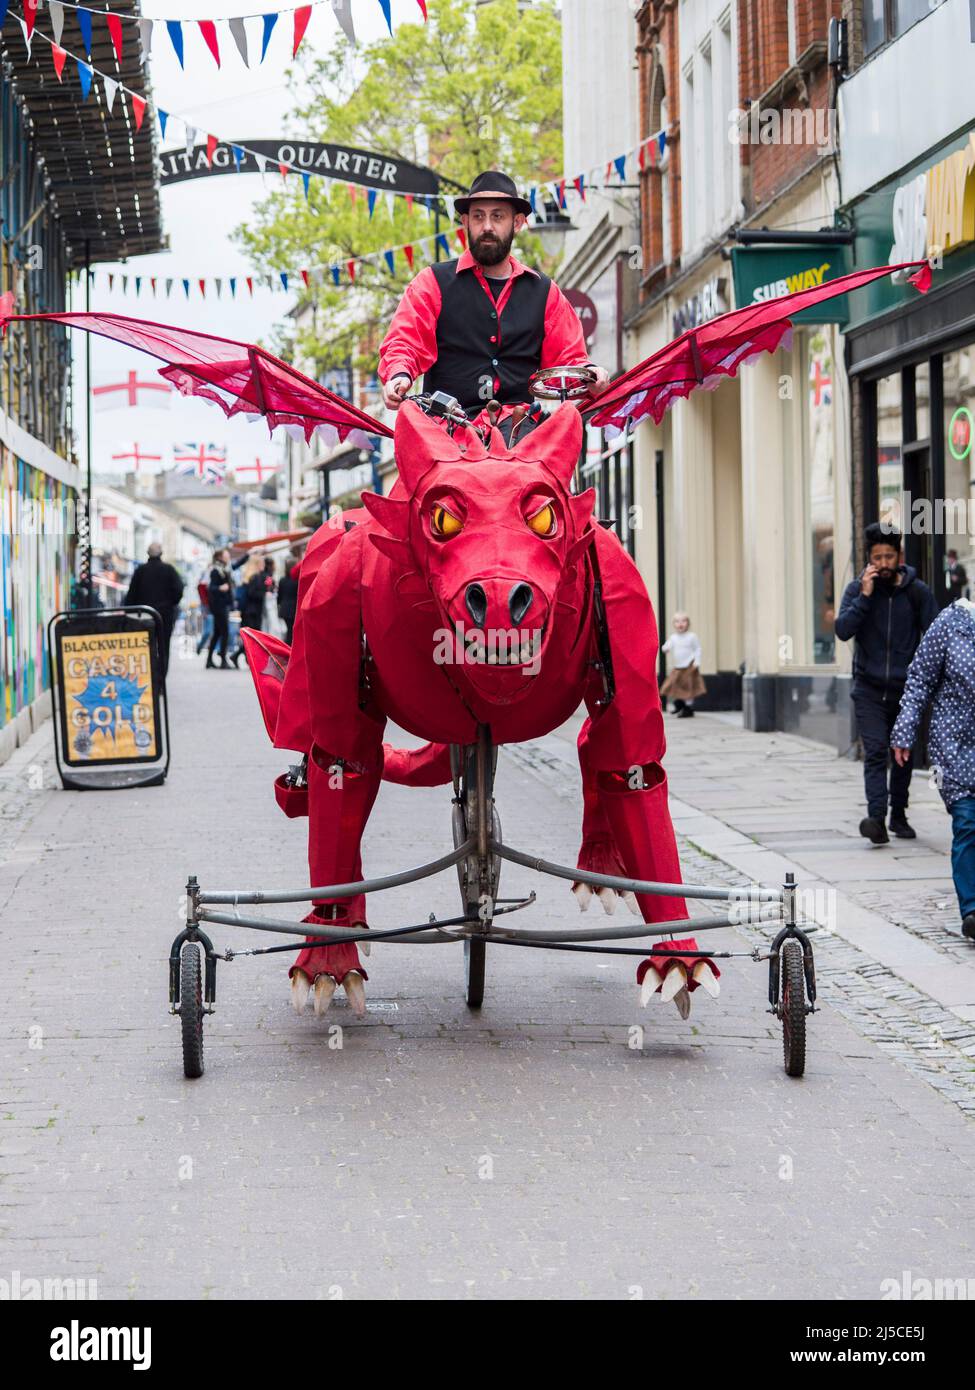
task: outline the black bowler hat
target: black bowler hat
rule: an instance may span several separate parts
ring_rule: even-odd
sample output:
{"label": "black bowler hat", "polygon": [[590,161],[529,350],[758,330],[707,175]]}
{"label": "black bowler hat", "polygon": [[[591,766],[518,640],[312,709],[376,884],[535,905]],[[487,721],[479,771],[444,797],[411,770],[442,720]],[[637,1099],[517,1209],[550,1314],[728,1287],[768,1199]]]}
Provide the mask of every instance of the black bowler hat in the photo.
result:
{"label": "black bowler hat", "polygon": [[497,171],[488,171],[478,175],[473,182],[468,195],[455,199],[455,207],[461,213],[466,215],[473,199],[507,200],[513,204],[516,211],[528,216],[533,210],[529,201],[519,196],[514,181],[506,175]]}

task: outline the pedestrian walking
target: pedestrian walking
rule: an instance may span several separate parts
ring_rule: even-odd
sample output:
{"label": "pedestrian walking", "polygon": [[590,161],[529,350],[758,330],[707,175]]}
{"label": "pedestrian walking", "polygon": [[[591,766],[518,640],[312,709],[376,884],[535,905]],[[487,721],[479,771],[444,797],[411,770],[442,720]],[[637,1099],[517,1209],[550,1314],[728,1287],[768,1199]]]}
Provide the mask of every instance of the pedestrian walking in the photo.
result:
{"label": "pedestrian walking", "polygon": [[278,583],[277,596],[278,615],[285,627],[285,639],[289,645],[293,643],[293,632],[296,614],[299,583],[300,557],[290,552],[286,558],[282,577]]}
{"label": "pedestrian walking", "polygon": [[952,820],[952,873],[965,937],[975,941],[975,604],[962,597],[942,611],[927,631],[910,666],[898,716],[889,739],[898,766],[908,766],[924,712],[930,703],[932,711],[928,737],[929,754],[940,794]]}
{"label": "pedestrian walking", "polygon": [[161,674],[164,680],[168,671],[170,642],[185,583],[176,569],[162,559],[162,545],[158,542],[152,542],[147,548],[147,560],[136,568],[131,578],[125,600],[126,605],[145,604],[155,609],[160,614],[163,629],[160,653]]}
{"label": "pedestrian walking", "polygon": [[229,638],[229,614],[234,605],[234,578],[228,549],[221,548],[215,552],[209,580],[209,604],[213,622],[213,630],[210,640],[205,668],[215,668],[214,653],[218,651],[220,668],[229,670],[230,664],[227,658],[227,649]]}
{"label": "pedestrian walking", "polygon": [[969,596],[967,572],[964,566],[960,563],[957,550],[952,549],[947,551],[946,560],[946,585],[948,592],[948,602],[954,602],[961,598]]}
{"label": "pedestrian walking", "polygon": [[889,828],[897,838],[917,838],[906,817],[912,766],[910,758],[901,763],[890,758],[890,739],[905,687],[908,669],[923,636],[938,614],[933,592],[917,577],[915,569],[902,563],[902,535],[892,527],[874,522],[865,530],[867,564],[861,576],[846,587],[835,624],[835,634],[840,641],[855,639],[852,698],[863,752],[867,815],[859,824],[860,834],[875,844],[889,843],[887,815],[890,806]]}
{"label": "pedestrian walking", "polygon": [[690,629],[690,619],[686,613],[676,612],[673,618],[673,631],[667,641],[663,644],[662,651],[669,654],[671,659],[671,670],[661,686],[661,695],[664,700],[671,699],[679,718],[694,717],[694,700],[706,693],[706,685],[700,673],[702,654],[701,644],[697,634]]}

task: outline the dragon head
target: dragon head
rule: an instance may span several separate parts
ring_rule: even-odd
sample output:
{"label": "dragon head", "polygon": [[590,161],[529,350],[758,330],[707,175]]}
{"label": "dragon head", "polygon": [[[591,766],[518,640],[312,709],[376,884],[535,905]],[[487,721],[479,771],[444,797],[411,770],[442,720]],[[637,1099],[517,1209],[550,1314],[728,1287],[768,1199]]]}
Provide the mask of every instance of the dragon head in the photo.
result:
{"label": "dragon head", "polygon": [[577,559],[591,541],[594,492],[572,495],[569,487],[581,450],[582,424],[578,410],[566,404],[509,450],[498,430],[492,430],[486,447],[474,430],[463,430],[452,436],[409,401],[399,411],[395,432],[395,452],[404,499],[364,493],[362,501],[383,530],[371,533],[371,542],[404,569],[421,574],[443,621],[438,659],[462,665],[462,677],[484,697],[503,704],[516,700],[532,686],[528,677],[538,674],[556,622],[557,595],[568,578],[575,576]]}

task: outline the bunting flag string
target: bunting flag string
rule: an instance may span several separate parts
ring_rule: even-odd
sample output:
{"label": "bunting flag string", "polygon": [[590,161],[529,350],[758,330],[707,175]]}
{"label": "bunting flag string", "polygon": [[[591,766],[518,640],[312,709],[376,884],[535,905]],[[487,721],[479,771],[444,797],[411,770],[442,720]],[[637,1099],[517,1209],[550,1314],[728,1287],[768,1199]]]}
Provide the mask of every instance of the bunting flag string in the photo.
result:
{"label": "bunting flag string", "polygon": [[[139,25],[143,57],[150,54],[154,24],[164,24],[180,65],[184,66],[184,34],[186,29],[196,27],[219,69],[221,61],[217,24],[226,24],[244,65],[249,66],[246,21],[259,19],[263,26],[260,62],[264,61],[271,35],[278,20],[284,16],[292,17],[291,48],[295,58],[307,31],[313,11],[327,5],[344,33],[354,44],[356,37],[351,0],[317,0],[283,9],[235,16],[198,19],[149,18],[131,13],[121,14],[67,0],[47,0],[55,44],[60,45],[66,8],[76,13],[87,57],[91,55],[94,16],[106,23],[117,58],[121,63],[124,43],[123,26],[132,23]],[[23,17],[20,21],[29,47],[42,0],[23,0]],[[355,7],[361,11],[378,4],[391,36],[394,32],[389,0],[355,0]],[[423,23],[429,21],[426,0],[415,0]],[[5,19],[8,6],[0,4],[0,27]]]}
{"label": "bunting flag string", "polygon": [[[29,40],[39,36],[50,46],[55,74],[61,83],[67,57],[76,65],[83,100],[87,100],[95,77],[103,86],[109,115],[113,114],[117,95],[121,92],[120,113],[129,119],[125,97],[131,103],[136,131],[142,130],[146,106],[146,99],[62,47],[58,41],[63,31],[63,14],[56,19],[56,12],[63,9],[69,0],[48,0],[54,37],[33,26]],[[583,205],[598,188],[599,169],[529,183],[527,196],[535,216],[544,221],[546,201],[550,198],[561,211],[568,210],[569,191]],[[666,153],[667,137],[663,128],[642,140],[637,146],[605,163],[603,191],[625,185],[628,178],[660,165]],[[312,6],[306,5],[291,10],[270,12],[261,16],[263,23],[262,62],[270,34],[280,14],[291,14],[295,19],[294,53],[303,38]],[[418,200],[432,213],[436,198],[363,185],[371,220],[381,192],[392,210],[394,197],[405,198],[410,212]],[[183,116],[154,107],[161,135],[165,140],[169,123],[175,121],[183,125],[186,152],[190,155],[200,130]],[[312,176],[331,184],[340,183],[330,174],[302,169],[293,162],[278,162],[278,168],[283,180],[292,172],[300,173],[305,198],[309,199]],[[191,21],[199,25],[215,62],[220,66],[220,49],[213,21]],[[231,145],[238,172],[244,153],[253,157],[263,175],[267,159],[244,145]],[[82,26],[87,56],[91,55],[91,13],[106,17],[106,11],[91,11],[72,5],[87,21],[87,30]],[[167,23],[178,59],[183,62],[181,21],[155,21]],[[225,143],[216,135],[208,132],[205,144],[208,165],[218,144]],[[242,57],[248,53],[246,36],[240,28],[234,37]],[[111,32],[116,55],[122,55],[121,26]],[[454,218],[454,197],[442,193],[439,200],[446,205],[449,217]],[[349,15],[348,0],[335,0],[337,13]],[[359,191],[354,183],[346,185],[354,207]],[[26,20],[20,19],[26,36]],[[134,18],[116,15],[117,20]]]}
{"label": "bunting flag string", "polygon": [[[306,290],[331,281],[333,286],[359,283],[363,267],[381,265],[391,276],[396,274],[399,259],[412,274],[421,255],[432,261],[431,246],[439,242],[439,249],[448,257],[466,248],[466,237],[462,228],[453,228],[454,249],[446,232],[415,239],[411,242],[339,260],[330,264],[258,275],[184,276],[133,275],[116,271],[89,271],[92,285],[100,284],[110,292],[118,291],[127,295],[132,288],[137,299],[146,285],[152,298],[171,298],[174,288],[181,287],[186,300],[196,293],[203,299],[210,293],[220,299],[226,286],[231,299],[246,293],[251,299],[256,291],[265,290],[274,293],[287,293],[293,281],[299,278]],[[85,272],[79,270],[76,273],[79,281]]]}

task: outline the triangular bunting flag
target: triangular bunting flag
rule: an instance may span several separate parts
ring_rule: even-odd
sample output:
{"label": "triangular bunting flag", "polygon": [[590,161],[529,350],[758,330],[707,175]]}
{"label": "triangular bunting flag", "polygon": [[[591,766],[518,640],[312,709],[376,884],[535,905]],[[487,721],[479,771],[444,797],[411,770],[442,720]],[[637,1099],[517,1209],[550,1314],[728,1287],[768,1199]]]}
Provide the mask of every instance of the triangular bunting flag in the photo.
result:
{"label": "triangular bunting flag", "polygon": [[106,13],[105,18],[117,60],[121,63],[123,42],[122,33],[122,25],[120,17],[116,14]]}
{"label": "triangular bunting flag", "polygon": [[340,282],[340,271],[338,265],[331,265],[330,272],[334,283],[337,287]]}
{"label": "triangular bunting flag", "polygon": [[657,143],[660,156],[662,157],[665,151],[666,145],[666,132],[662,129],[658,136]]}
{"label": "triangular bunting flag", "polygon": [[181,281],[183,286],[186,298],[188,299],[190,294],[190,283],[189,279],[185,278]]}
{"label": "triangular bunting flag", "polygon": [[218,143],[218,137],[212,134],[208,134],[207,139],[207,159],[208,167],[212,168],[213,156]]}
{"label": "triangular bunting flag", "polygon": [[197,129],[189,125],[185,125],[185,149],[188,156],[196,143]]}
{"label": "triangular bunting flag", "polygon": [[384,251],[383,256],[390,274],[395,274],[394,259],[394,253],[392,249]]}
{"label": "triangular bunting flag", "polygon": [[331,0],[332,9],[344,33],[351,43],[356,44],[356,38],[352,13],[349,0]]}
{"label": "triangular bunting flag", "polygon": [[304,190],[304,195],[307,203],[309,199],[310,187],[310,174],[306,172],[302,172],[302,179]]}
{"label": "triangular bunting flag", "polygon": [[353,208],[357,206],[358,192],[357,187],[353,184],[348,184],[347,186],[351,204]]}
{"label": "triangular bunting flag", "polygon": [[458,241],[463,249],[467,250],[467,240],[465,232],[463,228],[457,228],[455,233]]}
{"label": "triangular bunting flag", "polygon": [[450,257],[450,247],[446,235],[442,233],[437,235],[435,239],[437,244],[443,251],[446,256]]}
{"label": "triangular bunting flag", "polygon": [[243,155],[243,151],[241,147],[237,145],[232,145],[231,148],[237,172],[240,172]]}
{"label": "triangular bunting flag", "polygon": [[140,295],[141,290],[142,276],[136,276],[134,281],[135,286],[136,298]]}
{"label": "triangular bunting flag", "polygon": [[427,22],[428,18],[427,5],[426,0],[416,0],[423,15],[424,22]]}
{"label": "triangular bunting flag", "polygon": [[249,67],[246,29],[244,19],[239,17],[229,19],[229,27],[236,46],[245,67]]}
{"label": "triangular bunting flag", "polygon": [[258,166],[258,170],[262,176],[265,174],[268,156],[254,152],[254,159]]}
{"label": "triangular bunting flag", "polygon": [[183,47],[183,35],[181,22],[177,20],[166,20],[166,25],[172,44],[181,68],[184,68]]}
{"label": "triangular bunting flag", "polygon": [[309,283],[309,273],[307,269],[302,269],[300,272],[303,282],[306,288],[308,287]]}
{"label": "triangular bunting flag", "polygon": [[260,61],[263,63],[272,32],[278,18],[278,13],[268,13],[263,15],[263,31],[261,57]]}
{"label": "triangular bunting flag", "polygon": [[64,7],[59,0],[49,0],[48,6],[53,33],[54,43],[57,47],[60,45],[64,21]]}
{"label": "triangular bunting flag", "polygon": [[222,286],[222,277],[215,277],[214,282],[217,298],[221,298]]}
{"label": "triangular bunting flag", "polygon": [[585,175],[581,174],[574,179],[574,185],[582,200],[584,203],[586,200],[585,187]]}
{"label": "triangular bunting flag", "polygon": [[117,81],[106,76],[102,78],[105,91],[107,107],[109,114],[113,112],[114,103],[119,85]]}
{"label": "triangular bunting flag", "polygon": [[201,297],[205,298],[206,292],[206,282],[204,278],[200,278],[198,281],[198,284],[201,295]]}
{"label": "triangular bunting flag", "polygon": [[201,34],[219,69],[221,65],[218,40],[214,20],[198,20],[198,24]]}
{"label": "triangular bunting flag", "polygon": [[113,288],[114,278],[114,274],[109,272],[108,277],[108,288],[110,292]]}
{"label": "triangular bunting flag", "polygon": [[142,125],[146,108],[146,101],[134,92],[130,92],[130,96],[133,109],[136,130],[139,131]]}
{"label": "triangular bunting flag", "polygon": [[533,185],[529,190],[529,201],[534,215],[538,216],[537,199],[537,189]]}
{"label": "triangular bunting flag", "polygon": [[390,0],[378,0],[388,27],[391,36],[393,31],[392,29],[390,7]]}
{"label": "triangular bunting flag", "polygon": [[247,275],[246,280],[246,284],[247,284],[250,297],[253,297],[253,277]]}
{"label": "triangular bunting flag", "polygon": [[32,48],[32,36],[28,31],[26,20],[23,18],[19,18],[19,22],[21,27],[27,52],[28,61],[30,61],[32,56],[31,50]]}
{"label": "triangular bunting flag", "polygon": [[406,193],[404,198],[407,214],[412,215],[414,203],[414,195],[410,193]]}
{"label": "triangular bunting flag", "polygon": [[137,26],[139,30],[141,51],[141,60],[144,64],[146,58],[150,55],[152,42],[153,30],[153,20],[148,18],[140,18]]}
{"label": "triangular bunting flag", "polygon": [[287,272],[279,272],[280,278],[283,288],[287,293],[289,278]]}
{"label": "triangular bunting flag", "polygon": [[402,248],[404,256],[411,271],[414,269],[414,249],[412,245],[408,244]]}
{"label": "triangular bunting flag", "polygon": [[79,60],[76,60],[82,92],[83,100],[87,100],[91,89],[93,70],[91,66]]}
{"label": "triangular bunting flag", "polygon": [[154,298],[156,296],[157,284],[157,277],[153,276],[154,277],[150,277],[150,281],[152,292]]}
{"label": "triangular bunting flag", "polygon": [[354,282],[356,277],[356,264],[355,260],[349,260],[347,263],[347,268],[350,280],[350,281]]}
{"label": "triangular bunting flag", "polygon": [[626,154],[620,156],[613,161],[615,165],[616,171],[621,182],[625,180]]}
{"label": "triangular bunting flag", "polygon": [[157,108],[157,117],[159,122],[161,138],[165,140],[166,132],[166,126],[168,119],[168,113],[160,108]]}
{"label": "triangular bunting flag", "polygon": [[51,48],[53,64],[59,81],[62,81],[62,73],[67,55],[65,50],[56,43],[54,43]]}
{"label": "triangular bunting flag", "polygon": [[229,277],[228,282],[232,297],[235,299],[236,295],[237,277]]}
{"label": "triangular bunting flag", "polygon": [[288,164],[284,162],[279,162],[278,165],[279,170],[283,179],[287,178],[290,168]]}
{"label": "triangular bunting flag", "polygon": [[92,17],[89,11],[82,9],[77,9],[76,14],[77,20],[81,33],[86,55],[90,58],[91,54],[92,40]]}
{"label": "triangular bunting flag", "polygon": [[377,195],[375,189],[368,189],[367,194],[368,211],[370,219],[371,219],[374,213]]}
{"label": "triangular bunting flag", "polygon": [[166,297],[169,298],[171,294],[172,288],[175,280],[171,277],[167,277],[165,282],[166,286]]}
{"label": "triangular bunting flag", "polygon": [[309,22],[312,10],[312,5],[306,5],[294,10],[293,57],[296,56]]}

